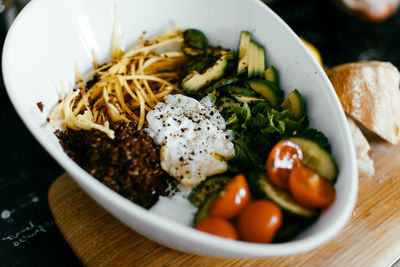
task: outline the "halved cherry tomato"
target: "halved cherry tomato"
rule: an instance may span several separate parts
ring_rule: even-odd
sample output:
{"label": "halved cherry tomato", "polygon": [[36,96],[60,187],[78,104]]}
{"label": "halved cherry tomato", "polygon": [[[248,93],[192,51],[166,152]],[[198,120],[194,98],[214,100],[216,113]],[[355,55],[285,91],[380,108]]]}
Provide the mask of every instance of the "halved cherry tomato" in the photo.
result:
{"label": "halved cherry tomato", "polygon": [[209,214],[212,216],[218,216],[229,219],[235,217],[250,200],[250,194],[248,186],[246,179],[242,174],[237,175],[230,181],[228,183],[213,202],[210,207]]}
{"label": "halved cherry tomato", "polygon": [[261,243],[268,243],[272,241],[275,234],[282,224],[282,212],[279,206],[272,202],[268,200],[257,200],[249,203],[238,216],[237,224],[240,238],[245,241]]}
{"label": "halved cherry tomato", "polygon": [[290,173],[294,166],[298,166],[302,164],[303,156],[301,148],[293,142],[287,140],[283,140],[276,144],[271,151],[268,157],[266,165],[267,171],[269,177],[271,182],[275,185],[282,188],[288,188],[288,181]]}
{"label": "halved cherry tomato", "polygon": [[238,236],[237,232],[235,228],[227,219],[220,217],[209,217],[201,221],[196,225],[194,227],[195,229],[212,234],[222,237],[231,239],[238,240]]}
{"label": "halved cherry tomato", "polygon": [[304,166],[300,166],[293,168],[289,178],[289,188],[292,195],[297,202],[307,207],[324,207],[328,206],[334,202],[336,193],[333,185],[329,182],[308,168]]}

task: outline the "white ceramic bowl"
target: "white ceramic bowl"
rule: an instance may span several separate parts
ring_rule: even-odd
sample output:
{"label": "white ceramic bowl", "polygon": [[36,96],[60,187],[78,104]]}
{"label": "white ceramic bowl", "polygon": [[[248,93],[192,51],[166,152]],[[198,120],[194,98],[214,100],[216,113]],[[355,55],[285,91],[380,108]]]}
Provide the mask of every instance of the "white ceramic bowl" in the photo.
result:
{"label": "white ceramic bowl", "polygon": [[[152,240],[179,250],[199,254],[226,257],[259,257],[289,255],[310,250],[326,242],[338,234],[350,217],[356,200],[358,181],[354,149],[346,122],[337,97],[324,72],[290,28],[260,0],[172,0],[166,1],[144,0],[34,0],[28,4],[14,22],[7,36],[4,48],[2,65],[5,84],[13,105],[29,130],[41,144],[90,196],[111,213],[133,229]],[[50,109],[58,100],[61,80],[66,84],[74,82],[74,67],[77,63],[83,73],[91,69],[92,51],[97,54],[101,62],[109,59],[115,5],[118,9],[120,26],[125,48],[133,44],[145,29],[150,34],[161,33],[177,22],[184,28],[197,28],[205,32],[212,44],[233,49],[237,48],[240,30],[249,30],[260,43],[265,45],[268,63],[276,66],[280,72],[281,84],[286,93],[297,87],[305,96],[312,126],[325,132],[332,144],[333,154],[341,171],[336,184],[337,198],[333,206],[324,212],[317,222],[293,241],[277,244],[257,244],[228,240],[203,233],[182,225],[143,209],[104,186],[73,162],[63,151],[51,128],[45,122]],[[46,108],[42,114],[37,107],[37,102],[42,102]]]}

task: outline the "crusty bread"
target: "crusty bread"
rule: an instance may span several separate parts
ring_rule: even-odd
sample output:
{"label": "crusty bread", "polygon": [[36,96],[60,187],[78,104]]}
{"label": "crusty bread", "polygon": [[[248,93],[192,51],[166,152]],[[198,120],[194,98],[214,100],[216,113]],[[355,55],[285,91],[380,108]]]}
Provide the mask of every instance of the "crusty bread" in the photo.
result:
{"label": "crusty bread", "polygon": [[382,138],[393,144],[398,144],[400,141],[400,92],[399,88],[400,76],[398,69],[390,63],[386,62],[372,61],[343,64],[327,70],[327,74],[339,98],[345,113]]}
{"label": "crusty bread", "polygon": [[350,117],[347,117],[348,122],[356,152],[357,161],[359,173],[360,176],[372,176],[375,172],[373,160],[370,158],[368,154],[370,150],[370,146],[367,140],[361,131]]}

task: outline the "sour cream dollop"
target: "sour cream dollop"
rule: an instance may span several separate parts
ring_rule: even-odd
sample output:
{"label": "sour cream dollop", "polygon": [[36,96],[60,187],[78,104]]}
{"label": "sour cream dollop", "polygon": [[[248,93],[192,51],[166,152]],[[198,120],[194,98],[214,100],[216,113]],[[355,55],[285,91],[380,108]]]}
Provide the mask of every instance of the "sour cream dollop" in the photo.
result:
{"label": "sour cream dollop", "polygon": [[148,134],[153,137],[156,144],[161,145],[161,167],[172,176],[179,180],[182,185],[186,187],[194,187],[207,177],[213,175],[224,172],[228,169],[227,161],[234,156],[234,146],[232,142],[232,133],[229,131],[225,131],[225,121],[219,112],[208,97],[203,98],[200,102],[192,98],[179,94],[166,96],[163,102],[158,103],[146,116],[148,123]]}

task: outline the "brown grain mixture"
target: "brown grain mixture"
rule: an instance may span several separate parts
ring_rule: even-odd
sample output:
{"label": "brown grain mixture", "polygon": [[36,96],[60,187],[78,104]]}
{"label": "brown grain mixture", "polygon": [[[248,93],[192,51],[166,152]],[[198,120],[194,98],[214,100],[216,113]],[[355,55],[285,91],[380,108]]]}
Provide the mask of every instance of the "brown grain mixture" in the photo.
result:
{"label": "brown grain mixture", "polygon": [[111,139],[105,134],[97,130],[84,130],[76,131],[68,129],[64,131],[57,130],[55,133],[66,153],[83,168],[108,187],[134,202],[146,208],[150,208],[158,200],[159,196],[166,196],[172,193],[177,184],[176,180],[161,169],[160,162],[160,155],[159,146],[155,145],[152,138],[148,134],[142,130],[137,130],[137,124],[132,122],[128,123],[124,122],[113,122],[109,127],[115,131],[115,138]]}

